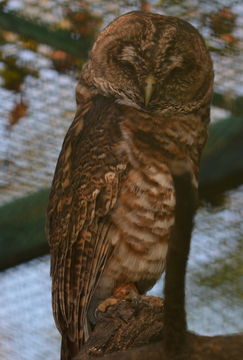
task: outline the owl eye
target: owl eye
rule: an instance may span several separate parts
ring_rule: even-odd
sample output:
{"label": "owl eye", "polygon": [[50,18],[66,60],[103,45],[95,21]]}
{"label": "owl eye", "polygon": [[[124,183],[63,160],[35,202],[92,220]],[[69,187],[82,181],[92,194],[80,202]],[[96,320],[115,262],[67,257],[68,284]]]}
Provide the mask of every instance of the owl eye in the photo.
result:
{"label": "owl eye", "polygon": [[171,71],[171,75],[179,75],[185,73],[186,73],[192,69],[193,65],[190,61],[188,61],[184,60],[181,64],[177,64],[179,65],[177,66]]}
{"label": "owl eye", "polygon": [[171,71],[170,76],[173,75],[178,75],[183,73],[184,71],[185,73],[186,68],[184,67],[177,67],[175,68]]}
{"label": "owl eye", "polygon": [[120,61],[119,59],[119,65],[123,67],[125,69],[130,71],[134,71],[135,69],[133,65],[130,61],[121,59]]}

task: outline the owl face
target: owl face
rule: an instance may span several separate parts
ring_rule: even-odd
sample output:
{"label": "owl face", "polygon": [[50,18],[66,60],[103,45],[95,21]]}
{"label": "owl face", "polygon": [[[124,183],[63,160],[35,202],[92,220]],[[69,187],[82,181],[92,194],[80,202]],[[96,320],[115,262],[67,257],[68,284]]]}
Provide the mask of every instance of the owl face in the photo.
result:
{"label": "owl face", "polygon": [[114,96],[117,102],[129,105],[144,110],[142,111],[159,113],[164,112],[184,112],[191,111],[200,103],[207,101],[212,87],[212,63],[204,42],[202,38],[195,28],[182,20],[172,17],[167,17],[151,13],[131,12],[120,17],[110,24],[98,37],[91,51],[89,59],[83,70],[82,76],[85,81],[100,93],[106,96]]}

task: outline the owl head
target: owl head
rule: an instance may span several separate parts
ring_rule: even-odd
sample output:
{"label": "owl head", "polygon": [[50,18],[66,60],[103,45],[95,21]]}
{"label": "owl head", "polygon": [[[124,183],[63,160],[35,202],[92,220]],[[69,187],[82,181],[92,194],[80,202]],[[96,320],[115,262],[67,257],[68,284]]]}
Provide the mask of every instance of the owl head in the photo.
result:
{"label": "owl head", "polygon": [[203,39],[196,29],[188,23],[180,19],[173,17],[134,11],[121,16],[115,20],[100,33],[90,52],[89,58],[82,71],[82,79],[97,92],[105,96],[111,96],[119,103],[129,105],[147,112],[157,113],[176,112],[192,112],[211,101],[213,73],[211,59]]}

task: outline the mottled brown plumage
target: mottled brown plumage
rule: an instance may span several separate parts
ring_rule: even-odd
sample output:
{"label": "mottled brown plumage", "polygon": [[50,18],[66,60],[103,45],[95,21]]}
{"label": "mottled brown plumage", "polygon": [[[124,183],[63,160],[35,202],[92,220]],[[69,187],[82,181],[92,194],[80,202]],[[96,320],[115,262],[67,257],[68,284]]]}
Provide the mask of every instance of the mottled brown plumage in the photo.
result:
{"label": "mottled brown plumage", "polygon": [[54,176],[48,209],[48,234],[51,250],[51,271],[53,283],[53,307],[56,323],[63,337],[62,359],[71,359],[88,336],[97,304],[112,294],[114,288],[124,283],[134,283],[142,294],[157,281],[164,269],[167,248],[174,222],[175,210],[175,194],[173,175],[189,171],[192,175],[194,186],[197,187],[200,156],[207,136],[213,76],[211,60],[202,38],[192,26],[180,19],[148,13],[133,12],[117,18],[99,35],[91,51],[88,61],[83,69],[77,89],[77,113],[64,141]]}

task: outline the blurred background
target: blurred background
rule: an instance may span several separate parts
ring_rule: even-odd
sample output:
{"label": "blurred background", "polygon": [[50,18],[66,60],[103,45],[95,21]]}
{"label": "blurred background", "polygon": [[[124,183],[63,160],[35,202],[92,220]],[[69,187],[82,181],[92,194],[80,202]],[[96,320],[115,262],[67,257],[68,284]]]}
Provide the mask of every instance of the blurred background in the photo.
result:
{"label": "blurred background", "polygon": [[[226,334],[243,330],[243,140],[243,1],[223,0],[214,1],[180,0],[142,1],[22,0],[0,0],[0,304],[0,359],[5,360],[58,360],[60,339],[52,319],[51,304],[48,248],[44,234],[44,221],[49,189],[63,138],[73,118],[75,109],[75,87],[81,68],[87,57],[88,51],[98,32],[113,19],[123,13],[133,10],[153,11],[166,15],[178,16],[196,26],[203,35],[214,60],[215,74],[215,91],[209,137],[202,161],[200,181],[200,206],[196,219],[188,270],[187,293],[187,310],[190,329],[202,334]],[[150,292],[161,296],[163,278]]]}

